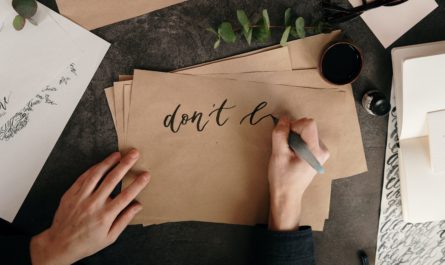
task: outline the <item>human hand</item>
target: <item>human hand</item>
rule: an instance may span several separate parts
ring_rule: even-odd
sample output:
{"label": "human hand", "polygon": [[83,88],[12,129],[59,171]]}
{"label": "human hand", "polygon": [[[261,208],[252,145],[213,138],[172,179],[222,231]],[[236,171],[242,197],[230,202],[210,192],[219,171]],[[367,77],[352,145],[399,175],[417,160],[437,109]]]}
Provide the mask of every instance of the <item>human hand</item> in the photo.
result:
{"label": "human hand", "polygon": [[314,120],[305,118],[295,121],[290,122],[287,117],[282,117],[274,129],[272,136],[272,152],[269,164],[268,176],[270,193],[269,229],[273,230],[286,231],[298,229],[301,210],[301,202],[304,192],[312,181],[317,172],[304,160],[299,158],[290,148],[288,144],[288,137],[291,130],[299,134],[306,143],[309,149],[322,165],[329,159],[329,152],[319,140],[317,127]]}
{"label": "human hand", "polygon": [[[63,196],[50,228],[32,238],[30,246],[32,265],[60,265],[71,264],[83,258],[91,255],[112,244],[118,237],[137,213],[142,209],[142,205],[133,202],[135,198],[149,182],[150,175],[145,172],[140,175],[113,200],[110,196],[111,192],[138,160],[139,154],[137,150],[131,150],[123,159],[119,153],[113,153],[103,161],[91,168],[82,175],[78,179]],[[105,176],[103,181],[99,186],[99,181]]]}

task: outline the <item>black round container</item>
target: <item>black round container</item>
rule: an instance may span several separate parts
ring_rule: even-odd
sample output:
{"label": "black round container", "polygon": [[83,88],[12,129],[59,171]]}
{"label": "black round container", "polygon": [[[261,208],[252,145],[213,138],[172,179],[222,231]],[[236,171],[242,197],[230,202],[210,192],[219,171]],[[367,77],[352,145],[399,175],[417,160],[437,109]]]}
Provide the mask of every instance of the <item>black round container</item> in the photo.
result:
{"label": "black round container", "polygon": [[333,84],[338,85],[344,85],[352,82],[356,80],[361,72],[363,65],[363,58],[361,53],[357,47],[348,42],[338,42],[331,44],[327,47],[322,55],[319,68],[322,76],[325,80]]}
{"label": "black round container", "polygon": [[389,101],[383,93],[377,90],[371,90],[364,94],[364,95],[362,99],[362,105],[367,112],[373,115],[378,116],[383,116],[387,114],[390,110],[391,106]]}

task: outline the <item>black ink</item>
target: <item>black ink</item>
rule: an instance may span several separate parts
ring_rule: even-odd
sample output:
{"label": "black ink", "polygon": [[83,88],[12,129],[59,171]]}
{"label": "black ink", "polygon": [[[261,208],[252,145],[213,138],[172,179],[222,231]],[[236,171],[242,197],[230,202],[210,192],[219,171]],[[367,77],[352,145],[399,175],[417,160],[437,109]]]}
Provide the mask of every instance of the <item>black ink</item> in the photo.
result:
{"label": "black ink", "polygon": [[264,101],[263,101],[255,107],[255,109],[250,113],[245,116],[241,119],[240,124],[242,124],[243,123],[245,119],[249,118],[249,122],[251,125],[255,125],[262,121],[264,119],[269,117],[272,118],[272,115],[270,114],[263,116],[257,120],[255,122],[255,115],[261,110],[266,107],[268,103]]}
{"label": "black ink", "polygon": [[[228,120],[228,118],[227,118],[222,122],[220,121],[221,115],[223,111],[223,110],[227,110],[232,109],[236,107],[236,105],[234,105],[230,107],[225,107],[226,104],[228,100],[226,98],[222,103],[220,107],[216,109],[211,112],[210,111],[209,117],[214,113],[216,112],[216,122],[219,126],[223,126]],[[215,104],[212,106],[215,107]]]}
{"label": "black ink", "polygon": [[2,110],[6,111],[7,109],[7,105],[9,102],[9,98],[5,97],[4,97],[2,101],[0,101],[0,110]]}
{"label": "black ink", "polygon": [[[43,103],[51,105],[58,105],[51,99],[51,95],[59,91],[62,85],[67,85],[71,79],[77,75],[75,71],[74,64],[70,64],[66,70],[71,72],[66,73],[66,75],[57,80],[55,85],[53,86],[48,85],[40,91],[44,93],[37,94],[29,101],[26,104],[21,110],[13,115],[10,119],[0,126],[0,141],[7,141],[11,140],[14,136],[27,126],[31,114],[34,110],[34,107]],[[75,75],[70,77],[70,73]]]}
{"label": "black ink", "polygon": [[202,124],[202,120],[203,114],[200,112],[194,111],[194,112],[191,117],[187,114],[182,114],[181,116],[181,120],[177,127],[175,127],[175,122],[177,113],[181,106],[181,104],[178,104],[173,113],[166,116],[165,115],[164,122],[164,127],[169,128],[173,133],[177,133],[180,129],[182,125],[186,125],[189,122],[195,123],[196,127],[199,132],[203,131],[207,125],[209,121],[204,122],[204,124]]}

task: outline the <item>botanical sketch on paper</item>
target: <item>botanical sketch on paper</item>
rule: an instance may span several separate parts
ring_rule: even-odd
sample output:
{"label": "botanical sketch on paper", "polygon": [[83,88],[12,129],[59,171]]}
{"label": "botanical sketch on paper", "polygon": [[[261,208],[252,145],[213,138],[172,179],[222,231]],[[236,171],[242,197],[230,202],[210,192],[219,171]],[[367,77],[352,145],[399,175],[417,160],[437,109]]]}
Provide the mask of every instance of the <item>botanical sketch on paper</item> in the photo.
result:
{"label": "botanical sketch on paper", "polygon": [[[32,117],[32,114],[36,107],[43,104],[50,105],[57,105],[57,102],[51,97],[56,93],[63,90],[63,89],[71,80],[77,76],[77,71],[75,63],[71,63],[66,71],[58,78],[52,84],[48,85],[44,88],[31,99],[27,102],[25,106],[4,124],[0,128],[0,141],[7,141],[11,139],[23,129],[25,128],[29,121]],[[1,106],[6,107],[6,104],[2,104]]]}

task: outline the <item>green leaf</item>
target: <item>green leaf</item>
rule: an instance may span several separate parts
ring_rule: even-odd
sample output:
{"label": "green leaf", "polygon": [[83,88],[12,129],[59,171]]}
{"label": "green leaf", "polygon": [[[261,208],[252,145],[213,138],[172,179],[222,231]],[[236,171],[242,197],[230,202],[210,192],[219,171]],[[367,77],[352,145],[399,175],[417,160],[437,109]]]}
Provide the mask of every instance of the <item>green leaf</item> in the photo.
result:
{"label": "green leaf", "polygon": [[271,33],[269,29],[264,27],[257,27],[259,28],[255,28],[253,32],[253,38],[261,42],[265,42],[268,41],[271,35]]}
{"label": "green leaf", "polygon": [[252,29],[248,29],[250,30],[246,33],[247,32],[243,32],[243,34],[248,44],[250,45],[251,43],[253,31]]}
{"label": "green leaf", "polygon": [[245,12],[246,11],[241,10],[237,10],[237,16],[238,20],[243,28],[243,32],[246,33],[248,33],[250,28],[250,23],[248,18]]}
{"label": "green leaf", "polygon": [[285,12],[284,19],[284,25],[287,27],[291,25],[291,8],[287,8]]}
{"label": "green leaf", "polygon": [[270,28],[270,21],[269,17],[268,12],[265,8],[262,12],[262,17],[264,26],[268,29]]}
{"label": "green leaf", "polygon": [[295,38],[299,38],[299,37],[295,28],[293,26],[290,31],[290,35]]}
{"label": "green leaf", "polygon": [[26,21],[25,18],[20,15],[16,15],[13,21],[13,27],[18,31],[22,30],[25,25]]}
{"label": "green leaf", "polygon": [[299,38],[305,38],[306,34],[305,29],[305,22],[303,17],[298,17],[296,20],[295,24],[296,28],[296,31]]}
{"label": "green leaf", "polygon": [[16,12],[24,18],[30,18],[35,15],[35,14],[37,10],[37,4],[36,0],[13,0],[12,3],[12,5]]}
{"label": "green leaf", "polygon": [[222,39],[218,39],[214,44],[214,49],[216,49],[220,46],[221,40]]}
{"label": "green leaf", "polygon": [[232,25],[228,22],[222,22],[218,29],[218,32],[222,39],[227,43],[234,43],[236,40],[236,36],[232,28]]}
{"label": "green leaf", "polygon": [[217,34],[216,30],[212,29],[214,28],[208,27],[210,28],[206,28],[206,30],[214,34],[214,35],[218,36],[218,32]]}
{"label": "green leaf", "polygon": [[287,40],[288,40],[291,28],[291,26],[288,26],[283,33],[282,37],[280,41],[280,45],[285,46],[287,45]]}

